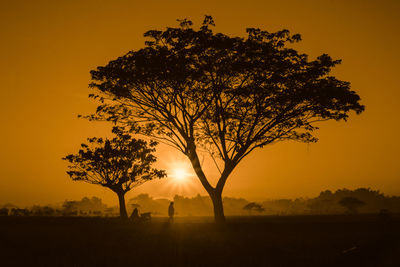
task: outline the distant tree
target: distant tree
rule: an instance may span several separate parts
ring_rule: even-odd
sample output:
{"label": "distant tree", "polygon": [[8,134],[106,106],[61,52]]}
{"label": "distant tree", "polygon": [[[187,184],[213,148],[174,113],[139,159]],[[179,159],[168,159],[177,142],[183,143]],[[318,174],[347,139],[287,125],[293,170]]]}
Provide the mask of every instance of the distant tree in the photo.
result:
{"label": "distant tree", "polygon": [[352,214],[358,213],[358,208],[366,204],[365,203],[365,202],[353,197],[345,197],[339,201],[339,204],[347,209],[349,213],[354,213]]}
{"label": "distant tree", "polygon": [[175,208],[175,217],[176,215],[180,216],[184,215],[193,216],[208,216],[212,215],[212,204],[209,197],[207,196],[202,196],[198,195],[193,197],[192,198],[178,195],[175,195],[173,200]]}
{"label": "distant tree", "polygon": [[337,195],[332,193],[330,190],[325,190],[327,191],[322,191],[318,197],[309,200],[308,206],[312,214],[331,214],[340,212],[341,208],[338,204]]}
{"label": "distant tree", "polygon": [[[130,52],[91,72],[92,82],[90,86],[100,92],[89,96],[100,101],[96,113],[86,117],[92,120],[105,120],[130,126],[132,131],[154,138],[179,150],[188,157],[201,183],[212,199],[216,221],[221,223],[225,220],[222,201],[222,191],[229,176],[242,159],[254,150],[279,141],[292,140],[304,142],[316,142],[317,138],[312,133],[318,128],[314,123],[330,120],[347,120],[350,110],[360,114],[365,108],[359,103],[360,97],[350,89],[350,83],[339,80],[329,74],[332,68],[341,62],[324,54],[313,60],[291,48],[291,44],[302,40],[299,34],[291,35],[287,29],[272,33],[255,28],[247,28],[247,37],[233,37],[220,33],[213,33],[210,26],[214,26],[213,17],[206,16],[199,30],[193,29],[191,20],[180,20],[180,26],[176,28],[168,28],[164,31],[150,30],[143,35],[150,38],[145,48]],[[221,175],[214,187],[209,181],[199,159],[200,151],[207,151],[213,159]]]}
{"label": "distant tree", "polygon": [[9,211],[14,208],[19,208],[17,206],[11,203],[7,203],[3,205],[2,204],[2,208],[7,208]]}
{"label": "distant tree", "polygon": [[125,202],[125,194],[133,188],[147,181],[157,178],[162,178],[166,176],[165,171],[152,168],[152,164],[156,162],[156,157],[152,154],[155,150],[156,142],[150,142],[149,145],[146,141],[139,139],[135,139],[121,128],[114,127],[113,132],[116,136],[111,139],[95,138],[97,137],[87,139],[89,144],[82,144],[78,154],[72,154],[62,158],[70,163],[68,173],[71,178],[76,181],[82,181],[103,186],[110,189],[118,195],[120,210],[120,216],[124,219],[128,219]]}
{"label": "distant tree", "polygon": [[225,196],[223,199],[224,208],[224,212],[227,214],[232,215],[243,215],[244,212],[243,207],[250,202],[243,198],[239,198],[227,197]]}
{"label": "distant tree", "polygon": [[31,210],[32,215],[39,216],[54,216],[55,214],[55,209],[49,206],[40,206],[36,205],[32,207]]}
{"label": "distant tree", "polygon": [[243,209],[249,212],[250,215],[252,211],[255,211],[260,213],[264,211],[265,210],[260,204],[253,202],[251,202],[249,203],[243,207]]}
{"label": "distant tree", "polygon": [[22,208],[13,208],[9,213],[10,216],[29,216],[31,214],[29,210],[25,208],[21,209]]}
{"label": "distant tree", "polygon": [[67,201],[66,199],[62,205],[62,212],[64,216],[78,215],[78,201]]}
{"label": "distant tree", "polygon": [[101,202],[103,201],[99,198],[95,197],[90,198],[86,197],[83,197],[81,200],[76,202],[77,208],[81,211],[79,212],[91,213],[91,212],[104,210],[106,207],[106,205]]}

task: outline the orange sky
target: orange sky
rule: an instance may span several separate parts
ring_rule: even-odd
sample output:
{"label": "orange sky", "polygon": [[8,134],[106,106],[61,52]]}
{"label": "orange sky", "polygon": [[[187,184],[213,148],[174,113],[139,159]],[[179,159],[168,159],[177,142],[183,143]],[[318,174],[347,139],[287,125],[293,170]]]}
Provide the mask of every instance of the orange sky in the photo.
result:
{"label": "orange sky", "polygon": [[[89,71],[131,50],[144,47],[143,33],[150,29],[162,29],[166,26],[177,26],[175,19],[187,17],[198,23],[208,14],[213,16],[217,25],[216,30],[232,35],[244,36],[246,27],[258,27],[273,31],[285,28],[302,34],[303,41],[295,47],[313,57],[324,52],[344,62],[333,71],[339,79],[350,81],[366,106],[366,111],[360,116],[351,116],[348,123],[331,122],[322,124],[318,135],[320,142],[310,145],[291,142],[278,144],[256,151],[241,162],[228,181],[224,191],[225,196],[240,196],[250,199],[289,197],[312,197],[326,189],[370,187],[391,195],[400,193],[399,135],[400,125],[398,102],[400,98],[399,82],[400,1],[335,0],[297,1],[233,1],[133,1],[2,1],[0,7],[0,72],[2,103],[0,110],[2,120],[0,164],[0,203],[11,202],[19,205],[55,203],[65,200],[97,195],[109,203],[117,203],[114,194],[106,188],[82,183],[72,182],[65,172],[67,164],[60,159],[67,154],[76,152],[85,137],[107,135],[107,126],[77,118],[77,114],[88,114],[94,110],[96,103],[88,99]],[[176,194],[206,194],[194,176],[184,188],[169,180],[150,182],[132,191],[127,198],[138,193],[147,192],[156,197],[171,197]],[[159,166],[165,168],[185,164],[185,158],[175,151],[160,147]]]}

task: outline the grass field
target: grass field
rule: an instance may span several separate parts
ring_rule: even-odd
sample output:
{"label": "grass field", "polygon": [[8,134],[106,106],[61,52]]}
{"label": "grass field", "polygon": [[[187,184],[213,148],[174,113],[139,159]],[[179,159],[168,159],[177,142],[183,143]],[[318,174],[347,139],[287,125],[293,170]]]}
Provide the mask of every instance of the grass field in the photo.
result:
{"label": "grass field", "polygon": [[168,224],[166,218],[155,218],[149,223],[136,225],[122,222],[116,219],[73,217],[0,217],[0,266],[400,266],[400,218],[394,217],[388,221],[381,221],[374,215],[343,216],[234,217],[228,218],[225,226],[214,225],[211,218],[177,218],[173,224]]}

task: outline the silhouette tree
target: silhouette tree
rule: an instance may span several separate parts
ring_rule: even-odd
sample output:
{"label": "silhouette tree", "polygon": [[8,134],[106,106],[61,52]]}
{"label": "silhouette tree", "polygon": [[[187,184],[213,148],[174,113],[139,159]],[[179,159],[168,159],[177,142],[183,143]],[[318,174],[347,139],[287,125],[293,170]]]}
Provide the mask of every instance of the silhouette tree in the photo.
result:
{"label": "silhouette tree", "polygon": [[[168,28],[164,31],[150,30],[143,35],[149,38],[145,48],[133,51],[91,71],[92,82],[90,86],[99,92],[88,96],[101,101],[96,113],[85,117],[91,120],[105,120],[130,126],[132,131],[152,137],[177,149],[188,157],[201,183],[212,199],[216,222],[225,221],[222,202],[222,191],[229,176],[242,159],[254,150],[279,141],[290,140],[305,142],[314,142],[318,140],[312,134],[317,128],[314,123],[329,120],[346,120],[351,110],[359,114],[365,109],[359,102],[360,98],[355,92],[350,90],[350,83],[328,75],[332,68],[341,62],[325,54],[311,61],[306,56],[289,47],[302,39],[299,34],[291,35],[287,29],[272,33],[254,28],[247,28],[247,37],[231,37],[221,33],[213,33],[210,27],[215,25],[212,17],[206,16],[199,30],[194,29],[190,20],[180,20],[180,26],[176,28]],[[216,185],[210,184],[198,156],[206,150],[211,156],[220,172],[220,176]]]}
{"label": "silhouette tree", "polygon": [[250,213],[248,214],[251,215],[251,211],[255,211],[260,213],[264,211],[265,210],[260,204],[253,202],[251,202],[249,203],[242,208]]}
{"label": "silhouette tree", "polygon": [[54,216],[56,212],[57,211],[53,208],[49,206],[43,206],[43,207],[38,205],[34,205],[30,210],[32,215],[37,216]]}
{"label": "silhouette tree", "polygon": [[362,206],[366,203],[354,197],[345,197],[339,201],[339,204],[347,209],[349,213],[353,213],[354,214],[358,213],[358,211],[357,209]]}
{"label": "silhouette tree", "polygon": [[113,139],[93,138],[88,138],[89,144],[82,144],[78,154],[71,154],[63,158],[70,163],[68,174],[74,181],[82,181],[107,187],[117,194],[119,199],[120,213],[121,218],[128,219],[125,202],[125,194],[134,187],[152,179],[159,178],[166,176],[165,172],[151,167],[154,162],[156,162],[156,157],[152,154],[155,150],[156,142],[150,142],[149,144],[144,140],[132,138],[126,131],[118,127],[114,127],[112,132],[116,135]]}

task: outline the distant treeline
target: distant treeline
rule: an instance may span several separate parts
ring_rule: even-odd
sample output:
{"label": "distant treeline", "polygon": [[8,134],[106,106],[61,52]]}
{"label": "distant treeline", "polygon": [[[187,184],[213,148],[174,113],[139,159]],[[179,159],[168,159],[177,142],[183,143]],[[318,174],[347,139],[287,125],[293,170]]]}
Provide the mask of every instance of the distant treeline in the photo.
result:
{"label": "distant treeline", "polygon": [[71,201],[67,200],[61,205],[57,205],[53,206],[49,205],[43,206],[39,205],[35,205],[30,207],[21,208],[15,205],[8,203],[0,206],[0,215],[19,216],[85,216],[114,216],[119,215],[118,211],[114,208],[110,208],[105,205],[100,198],[94,197],[91,198],[85,197],[78,201]]}
{"label": "distant treeline", "polygon": [[[367,188],[360,188],[355,190],[341,189],[334,192],[327,190],[320,193],[318,197],[314,198],[281,199],[271,200],[255,203],[242,198],[223,197],[225,214],[229,216],[254,215],[294,215],[317,214],[341,214],[350,212],[353,213],[379,213],[383,211],[393,213],[400,213],[400,196],[386,196],[378,191]],[[0,215],[21,216],[119,216],[119,211],[118,207],[109,207],[103,203],[101,199],[96,197],[88,198],[86,197],[79,201],[66,201],[61,205],[56,207],[50,206],[34,206],[22,209],[10,204],[0,205]],[[203,196],[187,197],[176,195],[173,199],[175,205],[176,216],[213,216],[212,203],[208,196]],[[127,204],[128,213],[131,213],[134,208],[138,208],[139,212],[151,212],[153,216],[166,216],[170,199],[157,199],[153,198],[147,194],[141,194],[130,199]]]}
{"label": "distant treeline", "polygon": [[[225,214],[229,216],[252,215],[294,215],[317,214],[341,214],[350,212],[367,213],[379,213],[383,211],[394,213],[400,213],[400,196],[386,196],[378,191],[372,190],[368,188],[360,188],[355,190],[341,189],[334,192],[327,190],[320,193],[318,197],[306,199],[304,198],[267,200],[262,202],[254,203],[242,198],[223,197]],[[197,196],[190,198],[176,195],[173,199],[177,216],[211,216],[213,212],[212,207],[212,202],[208,196]],[[129,200],[128,205],[137,207],[141,210],[151,212],[154,214],[166,215],[169,200],[165,199],[154,199],[146,194],[142,194]],[[358,205],[353,210],[351,204],[347,205],[343,203],[343,200],[358,200]]]}

